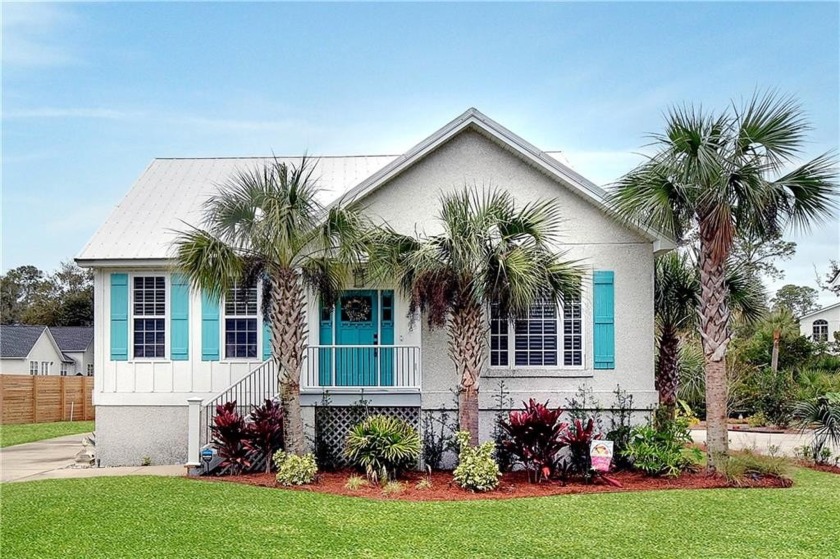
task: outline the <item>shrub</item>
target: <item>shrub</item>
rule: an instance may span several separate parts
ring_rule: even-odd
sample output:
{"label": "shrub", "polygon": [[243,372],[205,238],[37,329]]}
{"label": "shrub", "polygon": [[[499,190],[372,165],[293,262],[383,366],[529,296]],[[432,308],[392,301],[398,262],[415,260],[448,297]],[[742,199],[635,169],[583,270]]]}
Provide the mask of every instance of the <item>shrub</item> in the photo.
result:
{"label": "shrub", "polygon": [[374,483],[383,483],[395,479],[403,470],[416,463],[421,449],[421,441],[415,429],[405,422],[397,418],[380,415],[375,415],[366,419],[352,428],[347,438],[346,455],[354,464],[364,469],[369,480]]}
{"label": "shrub", "polygon": [[337,448],[338,445],[333,443],[331,437],[327,436],[329,427],[334,423],[335,408],[331,404],[331,400],[328,394],[324,392],[320,404],[315,407],[315,423],[314,436],[310,439],[312,443],[313,451],[320,469],[327,471],[333,471],[337,469],[340,464],[340,456],[341,448]]}
{"label": "shrub", "polygon": [[282,447],[283,431],[283,413],[281,405],[274,400],[266,399],[263,405],[254,406],[250,414],[250,422],[246,425],[247,433],[247,438],[244,442],[247,449],[265,459],[265,470],[268,474],[271,470],[271,458],[274,452]]}
{"label": "shrub", "polygon": [[561,441],[567,445],[568,451],[568,458],[564,467],[564,475],[581,475],[589,477],[589,474],[592,468],[590,453],[590,446],[592,441],[603,437],[600,433],[595,432],[593,418],[589,418],[585,424],[579,419],[574,419],[571,426],[569,426],[561,437]]}
{"label": "shrub", "polygon": [[513,399],[510,397],[504,380],[500,380],[498,384],[498,390],[494,396],[496,410],[495,415],[493,433],[494,447],[494,457],[502,472],[510,471],[516,460],[507,443],[509,436],[501,424],[507,418],[508,412],[513,406]]}
{"label": "shrub", "polygon": [[273,459],[275,465],[277,469],[276,481],[284,486],[299,485],[306,485],[314,482],[318,471],[316,462],[314,457],[311,453],[301,456],[287,453],[281,450],[274,454]]}
{"label": "shrub", "polygon": [[783,457],[765,456],[747,450],[739,453],[730,455],[723,463],[722,472],[730,485],[741,486],[748,480],[756,480],[767,477],[782,479],[789,483],[787,460]]}
{"label": "shrub", "polygon": [[351,475],[348,479],[344,486],[347,490],[356,491],[360,489],[369,485],[368,481],[364,478],[360,476],[356,475]]}
{"label": "shrub", "polygon": [[500,423],[508,438],[505,442],[505,447],[525,466],[530,481],[535,482],[551,477],[557,470],[558,452],[567,445],[562,439],[567,425],[559,420],[563,410],[548,408],[548,401],[544,404],[537,403],[534,399],[530,399],[523,411],[513,411],[509,413],[508,420]]}
{"label": "shrub", "polygon": [[476,447],[469,446],[470,434],[466,431],[461,431],[455,436],[460,448],[459,457],[459,463],[453,473],[455,482],[461,487],[473,491],[483,492],[495,489],[498,485],[501,474],[498,465],[493,457],[494,443],[486,442]]}
{"label": "shrub", "polygon": [[747,421],[749,427],[761,427],[767,424],[767,419],[762,411],[758,411],[749,417]]}
{"label": "shrub", "polygon": [[432,488],[432,483],[428,478],[424,478],[420,480],[415,484],[415,489],[418,490],[428,490]]}
{"label": "shrub", "polygon": [[392,480],[388,482],[382,487],[382,491],[383,495],[393,495],[400,494],[404,492],[405,488],[404,484],[400,482]]}
{"label": "shrub", "polygon": [[212,428],[212,441],[218,449],[218,453],[222,460],[220,464],[220,468],[228,468],[235,475],[251,467],[248,448],[245,442],[248,436],[247,427],[244,419],[236,410],[236,400],[217,406]]}
{"label": "shrub", "polygon": [[449,413],[442,407],[437,413],[427,409],[423,414],[422,426],[423,440],[422,449],[423,461],[426,466],[434,470],[440,470],[442,467],[444,454],[454,446],[452,434],[457,428],[457,423],[451,422]]}
{"label": "shrub", "polygon": [[686,447],[691,441],[686,419],[678,417],[675,421],[669,422],[657,429],[650,425],[637,427],[632,430],[628,447],[624,454],[632,461],[633,467],[653,476],[665,476],[676,477],[684,470],[694,467],[703,456],[698,449]]}
{"label": "shrub", "polygon": [[608,432],[605,438],[614,442],[614,453],[613,462],[614,468],[618,470],[629,469],[631,465],[629,460],[623,453],[626,449],[629,442],[632,427],[630,424],[633,405],[633,396],[617,386],[614,392],[615,396],[615,401],[611,410],[610,427]]}
{"label": "shrub", "polygon": [[799,402],[795,405],[793,415],[802,431],[814,426],[813,437],[807,457],[817,463],[828,463],[831,457],[831,451],[828,445],[840,446],[840,393],[832,393],[809,401]]}

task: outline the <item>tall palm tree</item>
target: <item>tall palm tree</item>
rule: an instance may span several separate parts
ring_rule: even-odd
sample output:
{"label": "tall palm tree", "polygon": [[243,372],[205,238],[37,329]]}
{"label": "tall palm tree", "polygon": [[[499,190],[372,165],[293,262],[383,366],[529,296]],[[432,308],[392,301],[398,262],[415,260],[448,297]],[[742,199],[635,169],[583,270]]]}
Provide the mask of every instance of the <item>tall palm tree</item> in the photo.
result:
{"label": "tall palm tree", "polygon": [[238,171],[205,203],[202,227],[181,232],[174,244],[178,266],[188,277],[193,285],[218,299],[236,284],[261,278],[264,286],[264,314],[270,322],[272,357],[279,366],[279,391],[286,410],[285,446],[287,451],[302,454],[305,448],[300,399],[300,374],[306,343],[305,290],[311,288],[326,300],[334,300],[352,265],[362,255],[366,222],[356,208],[336,205],[327,209],[318,200],[321,190],[313,174],[317,164],[304,156],[298,164],[287,164],[276,159],[256,168]]}
{"label": "tall palm tree", "polygon": [[424,311],[430,328],[447,327],[449,353],[459,377],[459,428],[470,431],[472,444],[478,441],[478,404],[479,382],[487,354],[488,309],[491,305],[500,317],[510,320],[526,315],[530,307],[540,299],[556,303],[579,293],[582,271],[574,264],[563,260],[556,250],[560,223],[558,209],[553,202],[536,202],[517,209],[510,193],[490,188],[465,187],[458,191],[441,196],[439,217],[444,232],[437,235],[409,237],[387,230],[371,253],[371,268],[377,278],[393,278],[410,300],[410,312]]}
{"label": "tall palm tree", "polygon": [[[654,279],[654,303],[657,331],[657,344],[658,350],[656,383],[661,411],[657,416],[661,419],[672,420],[675,416],[679,383],[679,368],[681,337],[697,325],[700,294],[700,280],[697,268],[689,253],[673,251],[656,259]],[[732,267],[727,270],[726,284],[728,295],[728,306],[747,323],[754,323],[763,315],[765,298],[762,286],[740,267]]]}
{"label": "tall palm tree", "polygon": [[693,226],[699,234],[700,306],[700,330],[705,360],[707,403],[708,462],[710,469],[728,453],[725,356],[730,337],[730,310],[727,303],[726,266],[736,236],[745,231],[763,238],[778,234],[788,223],[806,230],[811,223],[828,218],[836,207],[836,170],[833,154],[825,154],[789,170],[800,154],[808,126],[798,105],[790,99],[768,94],[755,96],[742,106],[717,114],[691,107],[675,108],[668,113],[665,133],[654,136],[655,154],[618,181],[612,193],[612,208],[626,218],[657,227],[679,239]]}

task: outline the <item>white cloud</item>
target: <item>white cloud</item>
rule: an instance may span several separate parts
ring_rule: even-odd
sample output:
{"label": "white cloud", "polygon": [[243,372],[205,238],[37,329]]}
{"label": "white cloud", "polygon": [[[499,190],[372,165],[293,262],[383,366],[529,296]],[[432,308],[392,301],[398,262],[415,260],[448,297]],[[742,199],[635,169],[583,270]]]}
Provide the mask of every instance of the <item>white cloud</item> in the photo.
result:
{"label": "white cloud", "polygon": [[2,21],[3,47],[2,62],[4,67],[34,67],[72,64],[80,61],[78,54],[68,45],[60,40],[66,36],[65,30],[72,25],[78,25],[78,17],[63,6],[39,3],[2,3]]}

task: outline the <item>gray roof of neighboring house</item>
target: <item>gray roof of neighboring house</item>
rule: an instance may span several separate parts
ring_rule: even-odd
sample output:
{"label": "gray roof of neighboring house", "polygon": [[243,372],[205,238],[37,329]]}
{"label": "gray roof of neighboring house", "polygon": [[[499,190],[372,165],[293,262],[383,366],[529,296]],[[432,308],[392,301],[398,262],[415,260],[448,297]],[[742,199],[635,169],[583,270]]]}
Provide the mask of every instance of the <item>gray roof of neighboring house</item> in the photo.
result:
{"label": "gray roof of neighboring house", "polygon": [[13,325],[2,325],[0,328],[0,358],[23,358],[27,357],[35,344],[41,336],[47,326]]}
{"label": "gray roof of neighboring house", "polygon": [[94,327],[51,327],[50,332],[58,345],[62,352],[85,352],[93,341],[94,331]]}

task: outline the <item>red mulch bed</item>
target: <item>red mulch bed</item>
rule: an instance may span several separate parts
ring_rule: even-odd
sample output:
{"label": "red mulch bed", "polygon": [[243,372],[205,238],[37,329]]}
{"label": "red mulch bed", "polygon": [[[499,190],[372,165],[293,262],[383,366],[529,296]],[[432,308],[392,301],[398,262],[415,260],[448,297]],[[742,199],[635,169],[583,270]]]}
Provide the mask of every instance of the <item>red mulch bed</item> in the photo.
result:
{"label": "red mulch bed", "polygon": [[[453,481],[451,472],[432,472],[431,477],[432,488],[416,489],[414,484],[427,476],[420,472],[406,472],[403,481],[404,491],[398,494],[384,495],[381,488],[369,485],[354,491],[344,487],[348,477],[356,472],[346,471],[320,473],[316,483],[307,486],[293,487],[281,487],[276,484],[274,474],[251,474],[236,476],[206,476],[199,479],[210,481],[237,483],[265,487],[387,500],[438,501],[485,499],[502,499],[573,494],[680,489],[705,489],[730,487],[724,478],[717,476],[709,476],[704,473],[686,473],[677,478],[652,478],[637,472],[620,472],[610,475],[621,483],[621,488],[603,484],[587,484],[577,481],[572,481],[564,485],[557,481],[544,482],[539,484],[528,483],[525,472],[513,472],[504,474],[499,487],[494,492],[476,493],[459,488]],[[743,487],[776,488],[790,486],[789,480],[773,478],[764,478],[756,480],[747,480]]]}
{"label": "red mulch bed", "polygon": [[840,476],[840,466],[831,465],[827,464],[817,464],[812,461],[802,460],[798,460],[797,464],[804,467],[818,471],[836,474]]}

